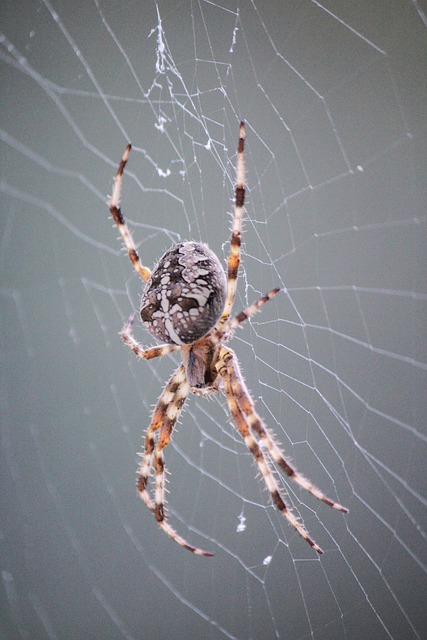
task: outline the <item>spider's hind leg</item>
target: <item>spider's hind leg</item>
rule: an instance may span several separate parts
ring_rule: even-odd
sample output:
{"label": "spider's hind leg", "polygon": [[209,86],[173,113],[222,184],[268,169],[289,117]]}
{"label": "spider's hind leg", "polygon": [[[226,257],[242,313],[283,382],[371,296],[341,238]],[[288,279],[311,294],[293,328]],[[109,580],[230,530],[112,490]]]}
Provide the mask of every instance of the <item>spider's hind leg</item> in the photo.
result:
{"label": "spider's hind leg", "polygon": [[227,264],[227,297],[224,309],[221,317],[219,321],[219,325],[223,324],[229,319],[236,293],[237,280],[240,261],[242,224],[244,212],[245,188],[244,146],[245,136],[245,125],[243,121],[240,124],[236,168],[235,203],[231,237],[230,242],[230,251]]}
{"label": "spider's hind leg", "polygon": [[149,268],[142,265],[131,233],[123,216],[121,209],[121,194],[123,175],[124,170],[127,163],[129,154],[132,146],[128,144],[123,155],[114,180],[112,195],[108,199],[110,212],[119,230],[128,253],[129,259],[143,281],[147,281],[150,278],[151,272]]}

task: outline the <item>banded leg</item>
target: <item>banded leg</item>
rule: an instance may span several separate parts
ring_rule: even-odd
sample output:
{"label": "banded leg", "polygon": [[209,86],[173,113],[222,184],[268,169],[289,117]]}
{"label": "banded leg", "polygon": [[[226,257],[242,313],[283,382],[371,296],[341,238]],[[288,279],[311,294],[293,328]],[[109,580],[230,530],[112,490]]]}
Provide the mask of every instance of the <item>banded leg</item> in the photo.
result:
{"label": "banded leg", "polygon": [[259,468],[274,505],[289,522],[294,528],[319,554],[323,553],[322,549],[318,546],[298,520],[288,508],[281,495],[279,487],[267,460],[259,444],[251,433],[249,425],[240,405],[241,397],[240,388],[241,378],[235,378],[240,375],[239,369],[234,369],[235,361],[234,353],[230,349],[222,348],[220,354],[220,360],[217,366],[218,372],[223,377],[226,396],[229,408],[237,428],[249,450],[252,454]]}
{"label": "banded leg", "polygon": [[284,457],[283,452],[275,440],[270,430],[267,429],[257,412],[247,389],[236,358],[231,355],[225,357],[228,374],[231,380],[231,384],[233,393],[236,398],[250,428],[259,438],[265,447],[272,459],[282,470],[286,475],[308,492],[324,503],[337,510],[347,513],[347,508],[333,501],[320,491],[315,485],[296,470]]}
{"label": "banded leg", "polygon": [[123,240],[128,253],[129,258],[133,266],[140,276],[142,280],[147,281],[150,277],[151,273],[150,269],[142,265],[131,233],[122,214],[120,206],[121,202],[122,177],[132,145],[128,144],[123,155],[114,180],[112,195],[108,200],[110,212],[118,228]]}
{"label": "banded leg", "polygon": [[163,356],[172,352],[179,350],[181,347],[175,344],[167,344],[159,345],[154,347],[144,348],[144,346],[135,339],[132,328],[134,322],[135,314],[132,314],[127,322],[123,325],[120,336],[124,343],[141,359],[150,359]]}
{"label": "banded leg", "polygon": [[182,408],[184,402],[189,392],[189,387],[186,381],[185,372],[182,364],[173,374],[166,385],[155,407],[145,438],[144,453],[139,454],[142,459],[138,468],[137,475],[137,489],[141,498],[150,509],[154,511],[155,507],[147,489],[149,479],[156,445],[155,441],[156,431],[160,429],[165,423],[169,428],[169,437],[178,416]]}
{"label": "banded leg", "polygon": [[[137,488],[139,495],[149,509],[153,511],[159,525],[175,542],[194,553],[199,555],[212,556],[210,552],[192,546],[172,528],[166,520],[164,505],[165,483],[165,471],[163,449],[169,444],[172,432],[190,390],[185,374],[185,366],[181,365],[170,378],[155,407],[151,421],[146,434],[144,451],[140,465],[138,469]],[[147,488],[153,462],[154,460],[155,482],[154,504]],[[160,430],[157,443],[155,441],[156,430]]]}
{"label": "banded leg", "polygon": [[232,332],[243,324],[248,319],[260,311],[264,304],[273,298],[280,290],[280,288],[276,288],[263,296],[258,300],[243,310],[232,319],[227,321],[221,326],[219,321],[216,326],[215,330],[212,333],[212,337],[215,342],[220,342],[226,333]]}
{"label": "banded leg", "polygon": [[230,244],[230,251],[228,259],[227,282],[227,297],[223,312],[217,326],[221,326],[229,318],[234,301],[236,292],[238,271],[240,262],[241,240],[242,223],[244,210],[245,188],[244,149],[245,131],[245,126],[243,120],[240,124],[240,128],[237,155],[236,168],[235,205]]}

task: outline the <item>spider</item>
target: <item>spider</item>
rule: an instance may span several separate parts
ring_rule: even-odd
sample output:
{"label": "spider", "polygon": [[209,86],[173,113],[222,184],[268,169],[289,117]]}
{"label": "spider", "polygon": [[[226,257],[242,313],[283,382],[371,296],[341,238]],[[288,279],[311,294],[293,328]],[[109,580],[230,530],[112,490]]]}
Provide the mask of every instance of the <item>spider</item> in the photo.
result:
{"label": "spider", "polygon": [[[217,392],[224,393],[236,427],[257,464],[274,505],[296,530],[319,555],[323,552],[285,503],[271,465],[271,461],[281,469],[283,473],[327,505],[344,513],[349,510],[328,498],[286,460],[280,446],[259,416],[243,379],[235,352],[225,345],[236,329],[257,312],[281,290],[275,288],[234,317],[230,317],[235,297],[241,249],[241,236],[245,194],[244,146],[245,141],[245,123],[241,122],[238,140],[234,212],[228,262],[227,276],[218,258],[206,244],[192,241],[181,242],[170,247],[151,270],[141,263],[135,244],[120,208],[123,173],[132,147],[130,143],[126,148],[114,179],[112,195],[109,199],[109,209],[121,235],[131,263],[145,284],[141,300],[140,311],[142,322],[152,336],[163,343],[146,349],[133,336],[134,313],[120,331],[121,339],[140,359],[148,360],[180,350],[183,361],[169,379],[157,402],[146,433],[144,449],[137,473],[137,491],[142,500],[153,513],[158,524],[176,543],[198,555],[212,557],[212,553],[191,545],[171,526],[165,511],[165,467],[163,450],[169,444],[175,424],[190,393],[201,395]],[[153,466],[155,477],[154,497],[150,495],[148,484]]]}

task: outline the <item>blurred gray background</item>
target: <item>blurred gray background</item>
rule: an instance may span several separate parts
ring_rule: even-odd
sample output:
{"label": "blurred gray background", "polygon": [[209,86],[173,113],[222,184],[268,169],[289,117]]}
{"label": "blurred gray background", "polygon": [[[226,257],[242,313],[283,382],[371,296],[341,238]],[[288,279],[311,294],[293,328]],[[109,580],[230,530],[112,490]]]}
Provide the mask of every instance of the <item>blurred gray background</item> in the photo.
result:
{"label": "blurred gray background", "polygon": [[[426,90],[427,42],[424,2],[207,2],[69,2],[3,2],[1,16],[1,371],[0,637],[10,639],[156,638],[369,640],[422,638],[425,632],[426,555],[425,419],[426,407]],[[351,510],[346,517],[284,482],[286,498],[325,553],[320,559],[274,510],[245,446],[235,432],[222,397],[190,398],[167,454],[170,522],[191,542],[216,553],[212,560],[193,556],[166,538],[135,493],[137,456],[153,405],[178,359],[169,357],[153,363],[138,362],[117,337],[122,323],[138,305],[141,285],[118,241],[105,203],[121,155],[129,139],[134,147],[124,181],[123,205],[143,260],[150,266],[172,242],[189,238],[206,241],[222,260],[227,256],[238,122],[247,120],[247,213],[236,312],[276,285],[283,290],[232,342],[259,410],[301,472]],[[137,339],[149,345],[149,336],[136,324]]]}

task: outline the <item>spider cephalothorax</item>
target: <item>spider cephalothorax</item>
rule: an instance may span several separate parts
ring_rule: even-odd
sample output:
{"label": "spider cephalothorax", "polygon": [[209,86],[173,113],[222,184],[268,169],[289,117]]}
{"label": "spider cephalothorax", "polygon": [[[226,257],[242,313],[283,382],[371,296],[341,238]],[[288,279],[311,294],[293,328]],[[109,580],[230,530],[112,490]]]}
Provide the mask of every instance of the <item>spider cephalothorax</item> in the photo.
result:
{"label": "spider cephalothorax", "polygon": [[[132,264],[146,284],[142,295],[140,312],[143,324],[155,338],[162,341],[162,345],[146,348],[135,340],[132,332],[133,316],[123,327],[121,337],[137,356],[143,359],[150,359],[180,350],[183,362],[171,376],[156,405],[145,438],[144,450],[138,472],[137,487],[139,495],[153,513],[160,527],[176,542],[196,554],[208,556],[213,554],[193,546],[175,531],[166,519],[164,506],[165,476],[163,450],[170,441],[173,429],[189,393],[203,394],[214,392],[224,393],[235,425],[256,462],[275,506],[299,533],[319,554],[323,552],[286,505],[270,465],[275,464],[282,472],[324,503],[343,512],[347,512],[346,508],[328,498],[306,478],[298,473],[285,458],[279,445],[258,414],[242,377],[238,361],[233,351],[224,345],[232,336],[233,332],[280,291],[276,288],[230,320],[230,314],[234,302],[240,257],[241,233],[245,191],[243,154],[244,150],[245,126],[241,122],[237,158],[237,176],[235,190],[235,206],[226,277],[220,261],[206,244],[189,241],[173,245],[160,259],[152,271],[141,263],[137,250],[120,208],[122,176],[132,146],[127,146],[115,178],[113,192],[109,202],[111,213],[122,236]],[[152,467],[155,473],[154,501],[147,489]]]}

